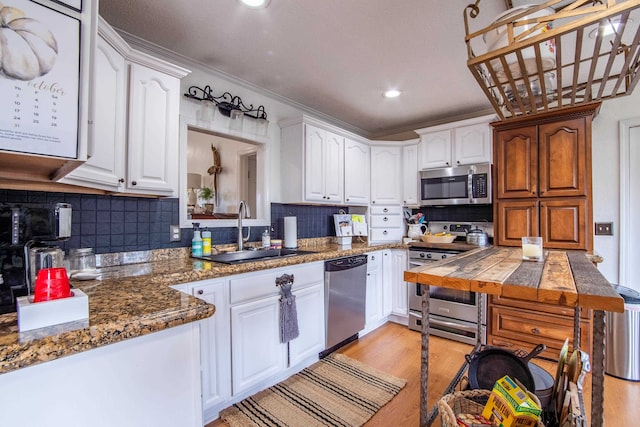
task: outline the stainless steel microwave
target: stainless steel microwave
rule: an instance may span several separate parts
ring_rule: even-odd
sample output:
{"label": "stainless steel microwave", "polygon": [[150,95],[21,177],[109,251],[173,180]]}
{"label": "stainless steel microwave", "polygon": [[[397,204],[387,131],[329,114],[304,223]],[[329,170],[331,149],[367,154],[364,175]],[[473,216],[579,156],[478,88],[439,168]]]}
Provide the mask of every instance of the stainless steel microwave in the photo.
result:
{"label": "stainless steel microwave", "polygon": [[456,167],[442,168],[420,171],[419,178],[419,188],[422,206],[447,205],[490,204],[492,200],[491,171],[491,164],[484,163]]}

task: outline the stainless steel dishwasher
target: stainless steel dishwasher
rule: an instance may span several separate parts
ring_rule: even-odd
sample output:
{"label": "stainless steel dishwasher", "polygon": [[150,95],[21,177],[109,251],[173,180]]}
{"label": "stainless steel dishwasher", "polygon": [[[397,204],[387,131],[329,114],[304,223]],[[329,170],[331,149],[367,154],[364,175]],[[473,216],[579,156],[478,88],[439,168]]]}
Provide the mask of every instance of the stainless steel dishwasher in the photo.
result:
{"label": "stainless steel dishwasher", "polygon": [[326,333],[325,350],[319,354],[323,357],[345,344],[358,338],[358,332],[364,329],[365,321],[367,255],[359,255],[331,260],[325,262],[325,329]]}

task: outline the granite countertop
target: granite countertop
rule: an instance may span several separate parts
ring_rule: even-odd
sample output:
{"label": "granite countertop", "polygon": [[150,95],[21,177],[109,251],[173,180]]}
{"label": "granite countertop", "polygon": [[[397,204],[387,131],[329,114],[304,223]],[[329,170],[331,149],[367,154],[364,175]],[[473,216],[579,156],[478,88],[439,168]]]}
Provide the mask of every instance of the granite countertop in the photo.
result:
{"label": "granite countertop", "polygon": [[81,281],[73,280],[72,285],[86,293],[89,298],[89,320],[50,327],[19,334],[16,313],[0,315],[0,374],[139,336],[210,317],[214,314],[215,306],[173,289],[168,286],[237,274],[359,254],[377,250],[407,247],[399,243],[372,245],[365,243],[354,243],[349,250],[334,244],[324,242],[300,248],[315,253],[304,255],[229,265],[190,258],[187,248],[160,251],[152,261],[135,264],[101,268],[102,280]]}

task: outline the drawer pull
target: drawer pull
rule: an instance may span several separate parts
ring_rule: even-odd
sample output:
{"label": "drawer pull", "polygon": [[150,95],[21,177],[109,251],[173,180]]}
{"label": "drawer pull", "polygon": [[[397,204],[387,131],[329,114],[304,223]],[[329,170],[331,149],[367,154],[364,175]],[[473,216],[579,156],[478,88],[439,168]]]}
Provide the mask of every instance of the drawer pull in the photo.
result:
{"label": "drawer pull", "polygon": [[540,334],[540,330],[537,328],[533,328],[532,327],[531,332],[534,334],[538,335]]}
{"label": "drawer pull", "polygon": [[387,213],[385,212],[388,212],[388,208],[384,208],[383,211],[383,212]]}
{"label": "drawer pull", "polygon": [[385,229],[383,232],[383,235],[387,235],[388,233],[387,229],[386,231]]}
{"label": "drawer pull", "polygon": [[384,217],[383,220],[383,221],[387,222],[385,221],[388,221],[388,217]]}
{"label": "drawer pull", "polygon": [[513,347],[513,344],[509,342],[503,342],[494,340],[493,343],[494,344],[498,346],[505,347]]}
{"label": "drawer pull", "polygon": [[205,292],[201,289],[196,292],[200,295],[201,295]]}

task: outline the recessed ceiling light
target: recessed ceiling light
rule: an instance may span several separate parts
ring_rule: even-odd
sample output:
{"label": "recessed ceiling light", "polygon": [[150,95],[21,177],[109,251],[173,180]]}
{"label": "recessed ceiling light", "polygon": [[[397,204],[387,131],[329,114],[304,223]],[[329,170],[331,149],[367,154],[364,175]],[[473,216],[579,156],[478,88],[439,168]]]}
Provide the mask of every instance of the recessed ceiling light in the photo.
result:
{"label": "recessed ceiling light", "polygon": [[383,93],[383,96],[386,98],[395,98],[399,96],[402,92],[400,90],[392,89],[393,90],[388,90]]}
{"label": "recessed ceiling light", "polygon": [[239,0],[241,3],[248,7],[256,9],[262,8],[266,8],[269,4],[271,0]]}

